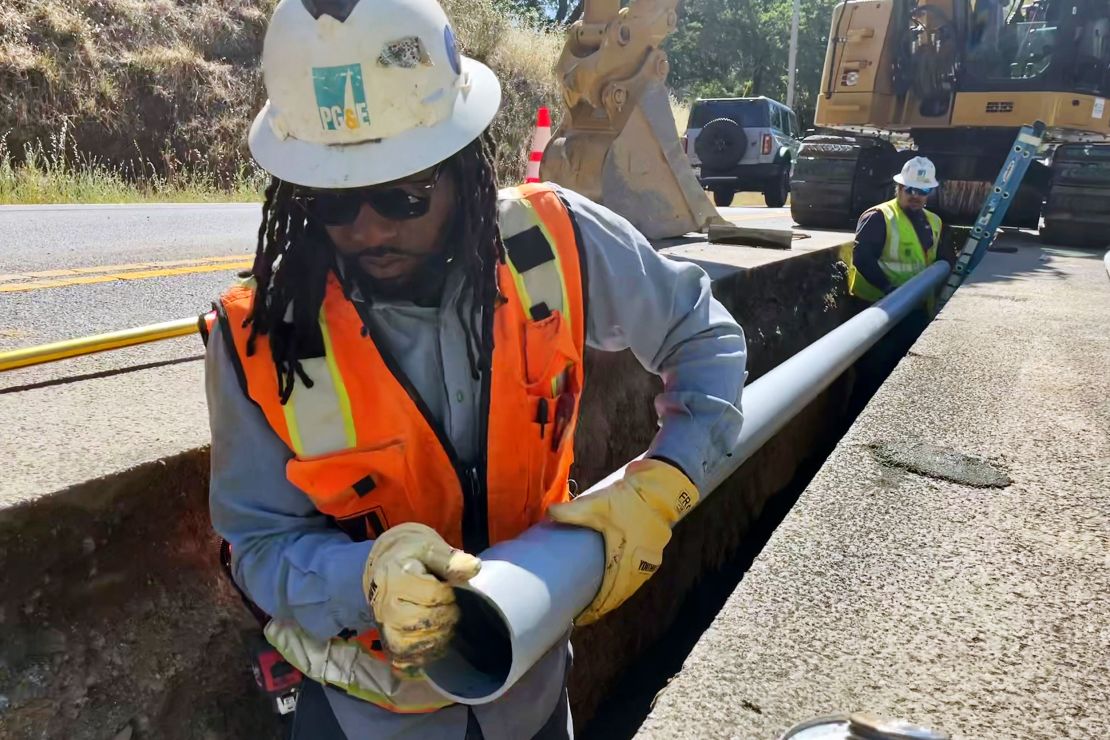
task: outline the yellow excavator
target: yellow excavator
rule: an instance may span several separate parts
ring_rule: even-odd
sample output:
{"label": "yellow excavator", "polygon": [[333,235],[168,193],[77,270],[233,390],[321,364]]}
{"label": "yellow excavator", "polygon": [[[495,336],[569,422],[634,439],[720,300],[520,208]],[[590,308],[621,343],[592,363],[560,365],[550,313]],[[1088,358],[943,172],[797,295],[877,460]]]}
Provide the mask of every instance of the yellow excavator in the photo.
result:
{"label": "yellow excavator", "polygon": [[1110,221],[1110,78],[1110,0],[845,0],[834,8],[815,122],[819,132],[804,139],[791,181],[792,217],[803,227],[845,228],[866,208],[891,196],[890,178],[908,158],[920,154],[933,159],[942,182],[930,205],[949,221],[965,224],[974,218],[1020,127],[1039,119],[1047,124],[1046,149],[1031,167],[1008,212],[1008,225],[1037,229],[1043,213],[1042,238],[1057,244],[1106,244]]}
{"label": "yellow excavator", "polygon": [[[1029,171],[1008,212],[1006,224],[1036,229],[1044,216],[1043,238],[1059,244],[1104,244],[1110,229],[1110,14],[1110,0],[844,0],[834,7],[815,122],[819,132],[805,139],[791,179],[791,211],[797,224],[811,228],[850,228],[863,210],[892,196],[891,176],[917,153],[934,159],[943,182],[930,205],[951,223],[968,223],[975,217],[1020,127],[1039,119],[1048,125],[1045,150]],[[615,209],[653,239],[700,231],[721,220],[696,180],[679,143],[665,88],[668,64],[660,43],[677,26],[677,0],[633,0],[623,9],[620,0],[585,0],[582,19],[572,25],[558,67],[565,107],[563,119],[544,155],[540,176],[579,191]]]}

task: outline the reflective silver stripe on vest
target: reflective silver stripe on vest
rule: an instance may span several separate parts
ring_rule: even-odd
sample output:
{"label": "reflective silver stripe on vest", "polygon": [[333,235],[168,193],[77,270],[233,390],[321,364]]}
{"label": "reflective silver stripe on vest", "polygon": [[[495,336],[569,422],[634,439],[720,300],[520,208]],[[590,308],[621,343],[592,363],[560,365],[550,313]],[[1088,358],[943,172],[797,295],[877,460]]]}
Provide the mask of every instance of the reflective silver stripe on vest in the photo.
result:
{"label": "reflective silver stripe on vest", "polygon": [[433,711],[453,703],[434,690],[426,680],[421,678],[403,678],[393,673],[389,664],[366,652],[359,643],[338,638],[321,641],[310,636],[294,622],[271,619],[264,628],[266,638],[288,662],[314,681],[326,683],[362,700],[381,706],[387,710],[393,707],[409,712]]}
{"label": "reflective silver stripe on vest", "polygon": [[566,294],[557,254],[551,236],[530,203],[522,196],[517,188],[507,188],[501,191],[499,203],[499,223],[509,262],[526,313],[534,320],[541,320],[555,311],[566,314]]}
{"label": "reflective silver stripe on vest", "polygon": [[[349,399],[341,374],[335,360],[325,310],[321,307],[320,326],[325,348],[325,357],[301,359],[301,366],[314,383],[310,389],[298,377],[290,398],[283,409],[293,451],[299,458],[310,458],[357,447],[357,435]],[[549,233],[531,205],[516,188],[508,188],[499,193],[499,223],[509,262],[525,312],[534,320],[541,320],[557,310],[567,319],[567,297],[558,257]]]}
{"label": "reflective silver stripe on vest", "polygon": [[878,207],[883,216],[886,223],[887,241],[885,248],[883,261],[889,263],[897,260],[899,255],[900,239],[900,232],[897,222],[897,215],[894,211],[890,203],[883,203]]}
{"label": "reflective silver stripe on vest", "polygon": [[[883,216],[886,224],[887,239],[879,265],[889,277],[901,279],[919,272],[930,263],[929,252],[920,242],[920,238],[916,237],[917,247],[921,252],[922,262],[902,262],[900,225],[898,212],[893,202],[886,202],[876,207]],[[933,249],[939,242],[939,220],[926,211],[926,219],[933,234],[933,240],[929,247]],[[910,228],[914,228],[911,221]]]}
{"label": "reflective silver stripe on vest", "polygon": [[352,410],[342,376],[335,361],[323,305],[319,321],[325,349],[325,357],[303,359],[299,362],[313,384],[310,389],[297,377],[291,396],[283,408],[293,450],[299,458],[310,458],[357,447],[357,441]]}

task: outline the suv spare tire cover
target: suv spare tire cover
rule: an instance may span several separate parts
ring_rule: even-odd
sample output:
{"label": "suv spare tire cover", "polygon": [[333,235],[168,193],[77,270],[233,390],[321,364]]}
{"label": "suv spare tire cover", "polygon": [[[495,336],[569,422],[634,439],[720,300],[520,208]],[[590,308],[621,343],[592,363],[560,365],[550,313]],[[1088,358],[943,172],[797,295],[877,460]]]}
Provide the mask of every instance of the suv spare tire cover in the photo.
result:
{"label": "suv spare tire cover", "polygon": [[695,141],[695,150],[702,163],[712,168],[725,169],[736,165],[742,158],[747,146],[747,141],[742,127],[734,120],[722,117],[710,121],[702,128]]}

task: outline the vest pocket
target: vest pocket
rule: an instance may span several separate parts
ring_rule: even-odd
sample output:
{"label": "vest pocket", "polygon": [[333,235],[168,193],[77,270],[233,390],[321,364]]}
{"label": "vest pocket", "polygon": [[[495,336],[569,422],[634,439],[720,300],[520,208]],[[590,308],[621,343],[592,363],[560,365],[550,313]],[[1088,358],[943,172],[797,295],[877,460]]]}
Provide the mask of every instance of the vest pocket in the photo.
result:
{"label": "vest pocket", "polygon": [[393,441],[372,449],[342,452],[306,459],[295,458],[287,463],[287,478],[309,496],[317,510],[335,520],[336,524],[356,542],[375,538],[392,526],[405,521],[421,521],[408,498],[408,471],[404,441]]}
{"label": "vest pocket", "polygon": [[523,330],[524,348],[523,389],[526,395],[528,413],[532,421],[527,449],[528,471],[528,493],[525,505],[525,519],[529,524],[539,520],[548,504],[565,498],[565,486],[572,446],[569,440],[573,435],[580,393],[578,377],[581,358],[573,340],[570,328],[560,312],[556,311],[542,321],[525,321]]}
{"label": "vest pocket", "polygon": [[524,326],[524,383],[530,395],[555,399],[561,390],[557,385],[564,373],[570,374],[579,360],[570,332],[560,312],[556,311],[542,321],[527,321]]}

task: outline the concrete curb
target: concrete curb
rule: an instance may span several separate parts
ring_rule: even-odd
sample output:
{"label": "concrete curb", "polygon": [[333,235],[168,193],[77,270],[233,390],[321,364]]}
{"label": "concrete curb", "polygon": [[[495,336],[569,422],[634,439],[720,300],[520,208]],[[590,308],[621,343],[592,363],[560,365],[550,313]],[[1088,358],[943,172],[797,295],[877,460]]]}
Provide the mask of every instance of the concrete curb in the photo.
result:
{"label": "concrete curb", "polygon": [[1106,531],[1106,429],[1110,428],[1105,371],[1110,353],[1104,321],[1110,300],[1092,252],[1054,255],[1051,269],[1040,269],[1041,247],[1028,246],[1014,255],[990,253],[976,272],[974,290],[960,290],[881,388],[776,530],[676,675],[658,695],[638,738],[772,738],[805,718],[862,710],[935,728],[958,738],[1109,737],[1110,726],[1101,707],[1109,684],[1102,663],[1107,610],[1094,605],[1108,589],[1100,532]]}

